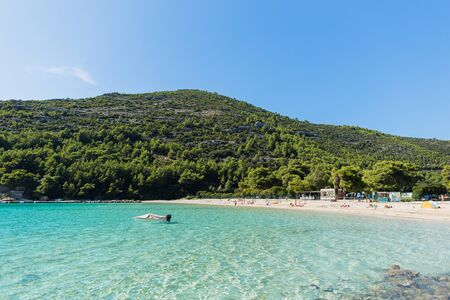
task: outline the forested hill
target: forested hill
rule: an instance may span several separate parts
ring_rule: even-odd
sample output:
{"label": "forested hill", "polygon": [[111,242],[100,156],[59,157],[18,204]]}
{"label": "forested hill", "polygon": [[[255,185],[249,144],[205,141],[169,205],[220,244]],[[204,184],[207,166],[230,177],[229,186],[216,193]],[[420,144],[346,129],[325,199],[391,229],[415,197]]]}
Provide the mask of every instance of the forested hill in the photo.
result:
{"label": "forested hill", "polygon": [[450,141],[399,137],[357,127],[321,125],[291,119],[218,94],[195,90],[181,90],[131,95],[113,93],[85,99],[63,99],[39,101],[0,101],[0,186],[25,186],[28,194],[36,196],[79,198],[172,198],[200,192],[233,193],[246,191],[287,193],[293,178],[300,183],[312,176],[322,176],[319,182],[304,182],[297,189],[316,188],[330,184],[329,178],[333,171],[347,165],[363,170],[372,168],[377,161],[398,161],[411,164],[418,171],[436,171],[450,163]]}

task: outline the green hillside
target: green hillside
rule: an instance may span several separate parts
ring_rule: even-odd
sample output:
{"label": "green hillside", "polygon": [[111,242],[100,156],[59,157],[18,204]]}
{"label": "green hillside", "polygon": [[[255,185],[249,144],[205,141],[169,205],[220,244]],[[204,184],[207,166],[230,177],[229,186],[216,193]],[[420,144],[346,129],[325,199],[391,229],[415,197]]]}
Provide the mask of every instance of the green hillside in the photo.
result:
{"label": "green hillside", "polygon": [[291,119],[221,95],[197,90],[180,90],[176,91],[130,95],[113,93],[85,99],[63,99],[39,101],[0,101],[0,184],[6,186],[25,186],[28,194],[34,197],[42,196],[76,198],[173,198],[200,193],[226,193],[283,194],[304,189],[318,188],[332,184],[331,178],[341,166],[352,165],[361,175],[379,161],[401,161],[413,171],[417,182],[433,177],[446,165],[450,164],[450,141],[398,137],[356,127],[321,125]]}

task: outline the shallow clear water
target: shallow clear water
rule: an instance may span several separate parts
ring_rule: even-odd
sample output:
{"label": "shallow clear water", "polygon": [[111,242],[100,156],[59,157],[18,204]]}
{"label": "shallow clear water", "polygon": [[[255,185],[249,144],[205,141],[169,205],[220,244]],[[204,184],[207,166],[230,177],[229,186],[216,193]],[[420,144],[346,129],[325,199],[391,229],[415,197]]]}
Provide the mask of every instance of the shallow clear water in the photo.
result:
{"label": "shallow clear water", "polygon": [[[10,299],[91,298],[121,299],[125,298],[206,299],[270,299],[287,298],[304,299],[349,297],[361,293],[382,277],[384,271],[394,264],[430,275],[450,272],[450,231],[447,224],[401,220],[371,218],[258,208],[200,206],[168,204],[35,204],[31,205],[0,205],[0,296]],[[149,212],[174,215],[172,223],[136,220],[131,218]]]}

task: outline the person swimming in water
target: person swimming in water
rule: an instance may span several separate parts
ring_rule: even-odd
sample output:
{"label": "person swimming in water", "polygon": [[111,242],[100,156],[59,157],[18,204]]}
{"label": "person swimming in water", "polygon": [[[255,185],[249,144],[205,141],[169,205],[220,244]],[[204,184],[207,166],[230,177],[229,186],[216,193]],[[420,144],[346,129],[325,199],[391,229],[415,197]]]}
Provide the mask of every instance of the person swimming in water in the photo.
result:
{"label": "person swimming in water", "polygon": [[154,214],[148,214],[146,217],[146,219],[159,220],[170,222],[172,216],[170,215],[172,214],[165,215],[167,216],[162,216]]}

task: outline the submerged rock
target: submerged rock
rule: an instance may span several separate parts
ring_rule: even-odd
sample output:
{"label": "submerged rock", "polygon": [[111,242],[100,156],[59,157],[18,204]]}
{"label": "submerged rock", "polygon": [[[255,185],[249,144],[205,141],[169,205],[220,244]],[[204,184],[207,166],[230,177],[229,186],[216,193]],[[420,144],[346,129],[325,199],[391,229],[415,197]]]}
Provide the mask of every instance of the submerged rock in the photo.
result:
{"label": "submerged rock", "polygon": [[385,278],[405,278],[412,279],[417,277],[421,274],[420,273],[415,271],[403,269],[401,269],[399,265],[392,265],[390,269],[386,272]]}
{"label": "submerged rock", "polygon": [[371,289],[369,293],[355,299],[441,299],[450,300],[450,276],[447,274],[436,276],[426,276],[412,270],[402,269],[397,265],[393,265],[384,275],[383,280],[379,282]]}

